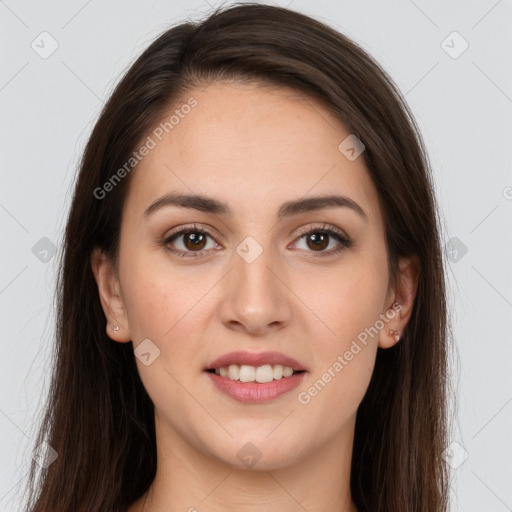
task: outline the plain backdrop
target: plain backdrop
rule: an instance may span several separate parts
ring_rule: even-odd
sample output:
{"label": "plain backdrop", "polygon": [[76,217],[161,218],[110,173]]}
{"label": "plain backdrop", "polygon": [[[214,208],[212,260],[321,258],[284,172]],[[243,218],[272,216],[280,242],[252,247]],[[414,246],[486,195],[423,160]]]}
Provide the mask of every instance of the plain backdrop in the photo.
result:
{"label": "plain backdrop", "polygon": [[[510,152],[512,128],[512,0],[456,1],[395,0],[388,2],[345,0],[275,1],[320,19],[354,39],[368,51],[392,77],[405,96],[420,127],[429,152],[444,222],[444,238],[456,353],[450,370],[458,404],[448,457],[453,468],[452,511],[512,512],[512,347],[510,329],[512,317],[512,177]],[[2,335],[0,365],[0,510],[19,511],[18,494],[28,467],[41,408],[47,392],[54,327],[54,292],[57,258],[79,156],[101,108],[124,71],[150,42],[173,24],[206,15],[217,2],[173,0],[101,2],[97,0],[45,1],[0,1],[0,177],[0,215],[1,237],[0,266],[0,306]]]}

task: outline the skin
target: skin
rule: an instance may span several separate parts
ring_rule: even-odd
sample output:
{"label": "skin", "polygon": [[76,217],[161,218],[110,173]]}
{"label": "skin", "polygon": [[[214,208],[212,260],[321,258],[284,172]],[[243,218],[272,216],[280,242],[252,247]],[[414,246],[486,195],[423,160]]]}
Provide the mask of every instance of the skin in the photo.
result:
{"label": "skin", "polygon": [[[350,162],[337,147],[350,134],[342,123],[319,104],[290,90],[263,88],[248,84],[216,83],[188,92],[199,102],[135,168],[123,211],[118,269],[97,249],[90,257],[107,323],[107,332],[114,342],[139,344],[149,337],[161,353],[148,367],[136,358],[141,379],[155,406],[158,470],[150,491],[130,507],[129,512],[152,511],[291,511],[358,512],[350,496],[350,469],[356,412],[370,381],[378,346],[389,349],[395,342],[388,329],[403,331],[410,317],[417,286],[418,259],[401,259],[397,289],[390,288],[384,226],[376,190],[361,157]],[[214,358],[240,348],[255,352],[274,350],[298,359],[308,370],[299,387],[269,402],[246,405],[220,393],[203,370]],[[390,310],[396,301],[403,307],[385,325],[323,389],[306,404],[298,402],[298,394],[313,385],[362,332]],[[204,194],[226,202],[234,212],[231,218],[191,209],[167,207],[144,219],[143,212],[154,200],[171,191]],[[366,212],[366,221],[350,208],[330,208],[303,213],[278,221],[277,210],[285,201],[333,193],[348,196]],[[199,250],[204,256],[181,258],[167,251],[162,241],[172,228],[194,224],[211,232]],[[298,232],[300,228],[320,228],[324,222],[338,227],[354,244],[334,254],[340,243],[332,235],[319,250]],[[263,253],[249,264],[235,249],[249,235],[262,247]],[[248,469],[236,454],[248,442],[256,446],[262,457]],[[175,249],[197,254],[185,235],[178,235],[172,243]],[[110,325],[120,325],[116,333]]]}

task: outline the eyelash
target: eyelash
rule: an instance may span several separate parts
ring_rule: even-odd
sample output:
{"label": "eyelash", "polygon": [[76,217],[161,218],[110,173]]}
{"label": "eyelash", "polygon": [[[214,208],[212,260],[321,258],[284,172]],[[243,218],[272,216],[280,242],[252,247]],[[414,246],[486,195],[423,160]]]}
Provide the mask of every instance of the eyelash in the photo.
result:
{"label": "eyelash", "polygon": [[[343,250],[352,246],[352,242],[333,226],[328,227],[328,224],[323,224],[322,227],[308,228],[300,231],[297,241],[313,233],[320,233],[329,235],[336,239],[340,244],[338,248],[327,251],[320,251],[318,255],[312,257],[329,257],[339,253]],[[180,257],[189,257],[196,258],[205,256],[200,254],[202,251],[183,251],[170,248],[169,245],[173,240],[183,234],[200,233],[208,236],[213,239],[215,238],[206,230],[193,224],[193,227],[188,226],[180,227],[173,231],[162,241],[162,245],[170,252]],[[306,251],[314,253],[316,251]]]}

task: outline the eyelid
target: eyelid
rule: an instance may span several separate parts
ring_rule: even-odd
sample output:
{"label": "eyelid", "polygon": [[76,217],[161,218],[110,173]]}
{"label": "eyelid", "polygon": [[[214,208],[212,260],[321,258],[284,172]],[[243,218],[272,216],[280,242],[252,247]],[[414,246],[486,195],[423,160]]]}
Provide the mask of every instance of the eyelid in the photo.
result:
{"label": "eyelid", "polygon": [[298,237],[300,237],[312,231],[333,231],[337,234],[342,238],[346,239],[347,241],[351,241],[347,234],[342,231],[342,230],[331,224],[325,223],[321,223],[321,226],[314,225],[310,225],[306,227],[300,228]]}
{"label": "eyelid", "polygon": [[[168,231],[163,237],[164,241],[177,234],[183,234],[189,232],[195,232],[195,231],[206,234],[212,238],[216,237],[220,239],[220,240],[224,240],[222,236],[212,227],[208,225],[197,225],[197,223],[193,223],[190,225],[181,225]],[[206,229],[203,227],[206,226]]]}
{"label": "eyelid", "polygon": [[[195,222],[191,225],[184,225],[173,228],[164,235],[164,241],[175,234],[181,234],[188,231],[196,231],[204,233],[213,238],[213,234],[207,231],[211,229],[218,238],[223,238],[215,229],[207,225],[206,231],[202,226],[198,227]],[[351,240],[346,233],[334,225],[327,223],[317,223],[322,225],[317,225],[313,224],[300,228],[297,237],[303,236],[313,230],[331,230],[337,233],[341,237],[349,241]]]}

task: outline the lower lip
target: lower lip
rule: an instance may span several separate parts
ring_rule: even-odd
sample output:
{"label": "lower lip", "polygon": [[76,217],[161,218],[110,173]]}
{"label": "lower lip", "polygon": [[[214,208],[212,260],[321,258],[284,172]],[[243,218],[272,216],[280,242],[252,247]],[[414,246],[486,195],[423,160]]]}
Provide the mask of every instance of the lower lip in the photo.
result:
{"label": "lower lip", "polygon": [[248,382],[235,381],[212,372],[206,372],[216,387],[225,394],[243,403],[262,403],[273,399],[297,387],[302,380],[306,372],[302,372],[266,383]]}

